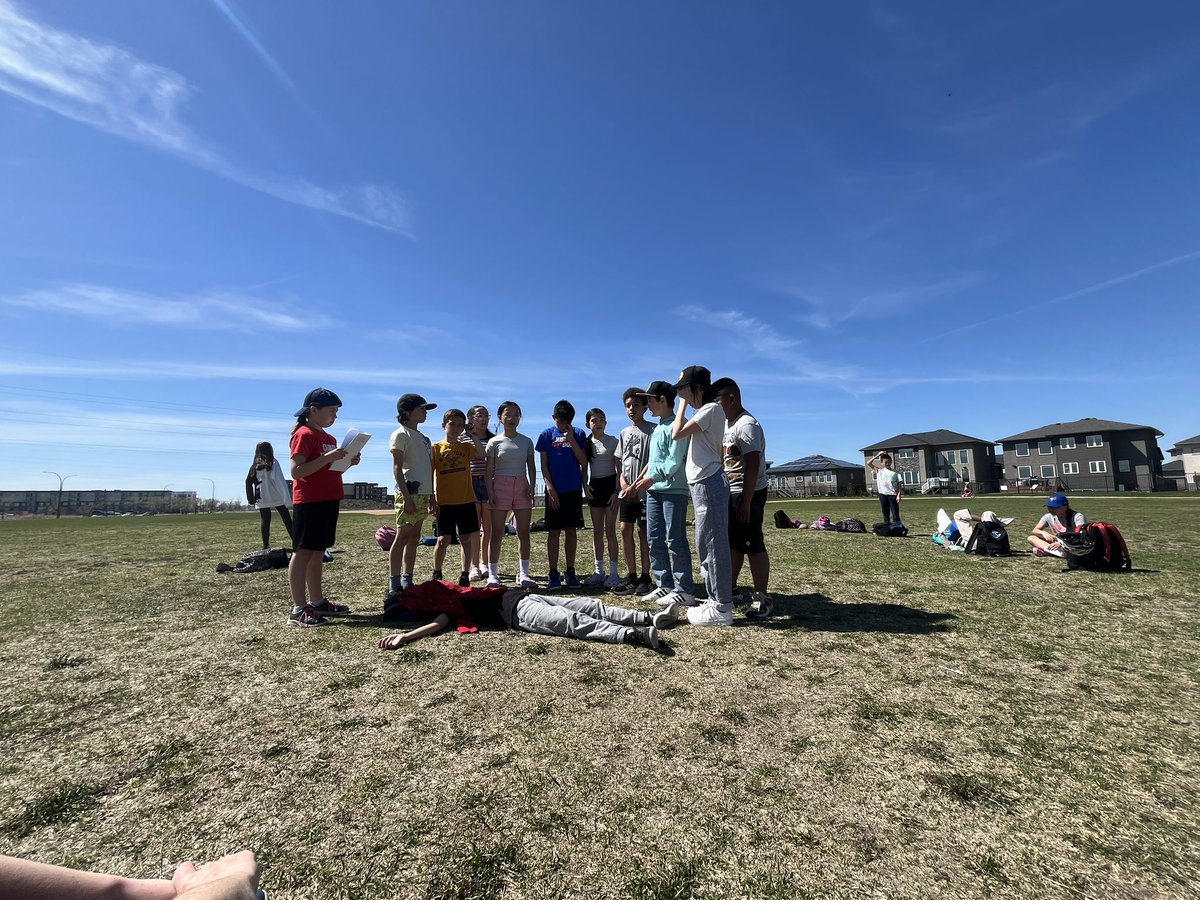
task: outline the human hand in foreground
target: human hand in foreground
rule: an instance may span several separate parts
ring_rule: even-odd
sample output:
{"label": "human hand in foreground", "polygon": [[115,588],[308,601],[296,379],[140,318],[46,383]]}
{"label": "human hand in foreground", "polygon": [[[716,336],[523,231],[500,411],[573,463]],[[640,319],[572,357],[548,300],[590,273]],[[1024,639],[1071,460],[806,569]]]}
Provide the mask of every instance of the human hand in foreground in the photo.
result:
{"label": "human hand in foreground", "polygon": [[172,879],[176,897],[193,900],[255,900],[258,883],[258,866],[253,851],[244,850],[217,859],[198,868],[190,860],[178,865]]}

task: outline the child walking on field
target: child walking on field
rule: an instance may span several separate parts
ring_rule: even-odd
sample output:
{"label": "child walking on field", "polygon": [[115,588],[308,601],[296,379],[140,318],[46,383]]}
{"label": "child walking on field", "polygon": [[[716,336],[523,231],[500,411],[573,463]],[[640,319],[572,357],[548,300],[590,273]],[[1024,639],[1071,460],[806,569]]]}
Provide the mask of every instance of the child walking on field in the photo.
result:
{"label": "child walking on field", "polygon": [[523,589],[537,586],[529,575],[530,549],[530,527],[535,479],[534,446],[530,438],[516,432],[522,416],[520,406],[513,401],[506,401],[499,406],[497,413],[503,432],[489,440],[486,446],[486,476],[489,512],[492,520],[490,544],[488,555],[488,587],[500,587],[499,568],[500,551],[507,517],[510,513],[514,516],[520,556],[518,583]]}
{"label": "child walking on field", "polygon": [[604,556],[604,541],[607,536],[609,552],[610,577],[616,579],[619,564],[616,531],[617,505],[618,501],[616,463],[617,438],[605,433],[607,421],[603,410],[594,407],[586,413],[585,421],[590,430],[586,446],[589,473],[588,486],[588,503],[592,525],[595,560],[594,573],[583,582],[588,586],[599,586],[605,583]]}
{"label": "child walking on field", "polygon": [[444,414],[443,423],[446,439],[432,445],[432,462],[439,538],[435,547],[432,580],[443,581],[442,568],[447,548],[456,532],[460,539],[462,563],[458,584],[466,588],[470,585],[469,567],[476,556],[476,548],[479,538],[479,522],[475,502],[475,495],[471,482],[471,464],[474,458],[484,458],[484,444],[478,440],[462,442],[466,421],[465,413],[457,409],[450,409]]}
{"label": "child walking on field", "polygon": [[[341,473],[328,468],[332,462],[345,458],[346,452],[326,430],[335,421],[342,403],[336,394],[326,388],[315,388],[306,395],[303,407],[295,413],[297,419],[290,441],[291,472],[294,492],[293,554],[289,564],[288,575],[292,601],[292,611],[288,618],[288,625],[300,627],[328,625],[326,615],[348,615],[350,608],[324,598],[322,583],[325,550],[334,545],[341,499],[344,495]],[[356,455],[349,464],[357,465],[361,459]]]}

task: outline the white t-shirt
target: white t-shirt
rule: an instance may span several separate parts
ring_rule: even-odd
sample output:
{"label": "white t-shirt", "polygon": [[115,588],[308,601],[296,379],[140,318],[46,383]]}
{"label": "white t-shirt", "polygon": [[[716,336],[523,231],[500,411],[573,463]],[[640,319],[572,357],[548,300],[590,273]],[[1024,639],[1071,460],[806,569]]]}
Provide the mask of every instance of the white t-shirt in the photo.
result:
{"label": "white t-shirt", "polygon": [[[1053,533],[1060,534],[1069,530],[1059,517],[1052,512],[1047,512],[1041,518],[1037,524],[1038,529],[1051,530]],[[1086,525],[1086,519],[1082,513],[1075,512],[1073,517],[1071,530],[1077,531],[1081,526]]]}
{"label": "white t-shirt", "polygon": [[589,466],[590,478],[601,478],[616,475],[616,453],[618,445],[618,437],[606,434],[599,438],[589,434],[585,450],[589,460]]}
{"label": "white t-shirt", "polygon": [[898,473],[891,469],[885,467],[876,471],[876,480],[878,493],[882,495],[894,495],[898,494],[902,482]]}
{"label": "white t-shirt", "polygon": [[529,437],[518,433],[512,439],[501,433],[487,442],[485,453],[487,458],[495,460],[495,477],[506,476],[528,478],[528,460],[534,456],[534,445]]}
{"label": "white t-shirt", "polygon": [[721,471],[723,467],[722,458],[725,418],[722,408],[713,401],[701,407],[689,422],[695,422],[701,430],[692,436],[689,444],[686,468],[688,484],[696,484]]}
{"label": "white t-shirt", "polygon": [[392,433],[389,443],[390,450],[403,452],[404,461],[402,473],[407,482],[419,482],[415,494],[424,495],[433,494],[432,445],[428,437],[417,430],[405,425],[401,425]]}
{"label": "white t-shirt", "polygon": [[744,412],[731,424],[725,423],[723,439],[723,463],[731,494],[740,494],[744,491],[745,454],[758,451],[761,455],[756,481],[752,491],[756,492],[767,487],[768,482],[765,458],[765,436],[760,423],[749,412]]}

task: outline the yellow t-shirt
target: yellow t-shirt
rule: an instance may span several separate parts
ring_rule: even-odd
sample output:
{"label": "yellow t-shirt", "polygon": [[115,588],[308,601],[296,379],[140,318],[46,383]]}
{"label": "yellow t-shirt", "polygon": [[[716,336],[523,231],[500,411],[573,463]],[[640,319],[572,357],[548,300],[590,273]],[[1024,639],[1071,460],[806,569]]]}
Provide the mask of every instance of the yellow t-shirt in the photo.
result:
{"label": "yellow t-shirt", "polygon": [[435,496],[438,505],[454,505],[476,502],[471,480],[470,463],[474,453],[474,444],[454,443],[440,441],[432,445],[432,466],[434,474]]}

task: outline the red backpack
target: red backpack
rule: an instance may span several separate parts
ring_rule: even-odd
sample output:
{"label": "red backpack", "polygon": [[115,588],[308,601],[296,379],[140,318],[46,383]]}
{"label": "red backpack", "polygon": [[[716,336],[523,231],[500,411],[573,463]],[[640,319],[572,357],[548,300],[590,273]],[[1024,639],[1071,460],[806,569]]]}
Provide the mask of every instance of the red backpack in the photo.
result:
{"label": "red backpack", "polygon": [[1084,526],[1074,533],[1066,533],[1059,536],[1059,540],[1067,554],[1066,562],[1069,569],[1083,568],[1088,570],[1108,572],[1131,571],[1132,565],[1126,542],[1116,526],[1106,522],[1096,522]]}

